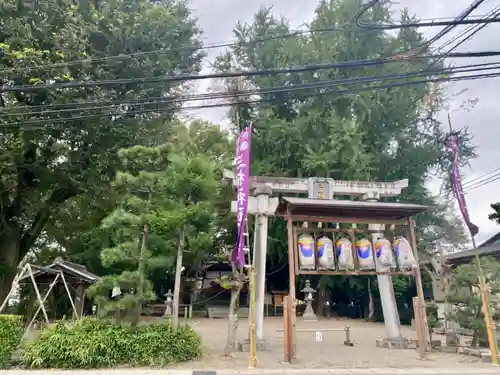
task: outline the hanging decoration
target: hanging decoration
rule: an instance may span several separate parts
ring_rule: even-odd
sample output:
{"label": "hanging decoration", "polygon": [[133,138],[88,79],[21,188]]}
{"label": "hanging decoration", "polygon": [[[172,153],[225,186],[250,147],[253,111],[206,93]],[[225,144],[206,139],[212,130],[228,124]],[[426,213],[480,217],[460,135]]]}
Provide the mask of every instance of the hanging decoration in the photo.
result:
{"label": "hanging decoration", "polygon": [[319,268],[324,269],[335,269],[335,261],[333,245],[333,241],[325,235],[318,239],[316,246],[317,250],[318,264]]}
{"label": "hanging decoration", "polygon": [[245,263],[245,225],[247,217],[249,189],[250,169],[251,138],[252,130],[251,126],[248,126],[240,133],[237,139],[236,156],[237,195],[236,203],[237,207],[237,237],[236,244],[231,254],[231,261],[238,267],[242,267]]}
{"label": "hanging decoration", "polygon": [[338,266],[339,270],[350,270],[354,269],[354,260],[352,250],[352,244],[350,240],[346,238],[340,238],[336,243],[337,254]]}

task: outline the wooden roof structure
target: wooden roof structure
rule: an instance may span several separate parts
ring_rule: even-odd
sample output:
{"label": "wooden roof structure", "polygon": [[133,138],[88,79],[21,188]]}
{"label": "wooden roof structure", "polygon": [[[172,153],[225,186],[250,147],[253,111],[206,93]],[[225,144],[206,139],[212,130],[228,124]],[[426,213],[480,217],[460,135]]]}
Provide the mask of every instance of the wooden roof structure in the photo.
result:
{"label": "wooden roof structure", "polygon": [[[88,285],[92,284],[98,280],[100,277],[87,270],[85,266],[65,260],[59,257],[54,260],[54,262],[48,266],[43,266],[31,265],[34,270],[33,275],[37,283],[50,283],[57,274],[63,273],[66,280],[71,284],[81,284]],[[26,271],[19,277],[19,283],[23,283],[30,282],[31,275]]]}
{"label": "wooden roof structure", "polygon": [[471,262],[476,255],[481,257],[486,256],[490,256],[500,260],[500,232],[493,236],[477,247],[475,248],[448,253],[444,255],[444,260],[446,264],[453,265],[458,265],[467,263]]}
{"label": "wooden roof structure", "polygon": [[329,199],[328,200],[290,197],[282,197],[276,211],[276,216],[285,216],[289,215],[293,218],[299,219],[309,217],[311,221],[316,217],[321,218],[322,221],[328,221],[324,219],[333,218],[329,221],[345,222],[383,222],[401,221],[409,218],[415,215],[426,211],[429,207],[413,204],[385,202],[373,202]]}

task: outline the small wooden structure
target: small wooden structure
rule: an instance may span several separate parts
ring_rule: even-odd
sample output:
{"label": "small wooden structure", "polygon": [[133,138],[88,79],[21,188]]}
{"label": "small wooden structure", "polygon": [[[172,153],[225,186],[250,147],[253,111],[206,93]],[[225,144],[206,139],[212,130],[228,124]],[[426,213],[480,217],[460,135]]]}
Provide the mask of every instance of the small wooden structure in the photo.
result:
{"label": "small wooden structure", "polygon": [[[0,308],[0,312],[5,308],[8,300],[16,288],[21,284],[32,284],[36,294],[39,306],[27,327],[27,331],[34,322],[41,310],[46,322],[49,323],[48,315],[45,306],[45,302],[56,285],[62,284],[70,302],[73,312],[73,317],[77,319],[83,315],[86,288],[98,280],[98,276],[88,271],[85,266],[64,260],[59,257],[49,266],[40,266],[32,264],[26,264],[16,278],[13,284],[11,291]],[[48,288],[42,298],[42,296],[39,285],[48,285]],[[71,293],[73,288],[75,293]]]}
{"label": "small wooden structure", "polygon": [[[413,216],[428,209],[424,206],[411,204],[357,201],[326,199],[328,200],[303,198],[281,197],[276,214],[283,217],[287,222],[289,277],[289,295],[284,305],[285,335],[285,361],[290,362],[296,358],[296,302],[295,279],[296,275],[377,275],[381,274],[414,276],[416,281],[418,299],[415,303],[418,308],[415,314],[420,313],[417,322],[422,323],[417,330],[419,341],[420,357],[424,357],[429,345],[427,323],[421,275],[419,265],[410,270],[403,270],[391,272],[382,272],[363,270],[322,270],[317,268],[313,270],[301,270],[299,266],[299,258],[297,242],[299,232],[322,233],[342,232],[348,234],[353,240],[357,232],[380,233],[381,229],[358,228],[356,224],[389,224],[393,232],[396,225],[406,227],[406,231],[415,258],[418,263],[418,258]],[[328,228],[327,223],[344,224],[350,224],[351,228]],[[308,222],[308,229],[296,224]],[[357,255],[353,250],[353,257],[357,265]],[[313,227],[312,223],[322,223],[321,228],[319,226]]]}

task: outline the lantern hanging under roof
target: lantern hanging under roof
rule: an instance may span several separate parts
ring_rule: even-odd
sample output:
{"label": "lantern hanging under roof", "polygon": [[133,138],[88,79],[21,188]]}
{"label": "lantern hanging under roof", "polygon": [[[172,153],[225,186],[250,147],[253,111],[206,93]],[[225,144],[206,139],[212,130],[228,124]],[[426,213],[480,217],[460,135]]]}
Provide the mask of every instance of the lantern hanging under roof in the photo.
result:
{"label": "lantern hanging under roof", "polygon": [[314,238],[310,235],[305,233],[300,235],[298,239],[298,244],[299,260],[300,268],[306,270],[311,270],[315,269],[315,249]]}

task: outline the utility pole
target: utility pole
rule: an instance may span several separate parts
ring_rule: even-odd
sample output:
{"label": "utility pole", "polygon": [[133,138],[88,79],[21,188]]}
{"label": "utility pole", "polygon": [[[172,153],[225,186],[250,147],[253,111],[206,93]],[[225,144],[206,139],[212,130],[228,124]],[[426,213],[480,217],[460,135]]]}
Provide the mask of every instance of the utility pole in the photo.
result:
{"label": "utility pole", "polygon": [[[488,338],[490,348],[492,364],[497,365],[498,363],[498,344],[495,331],[493,325],[491,309],[489,305],[489,294],[483,269],[482,268],[479,256],[476,250],[475,259],[475,264],[477,269],[480,294],[482,302],[482,306]],[[450,135],[454,133],[451,121],[451,117],[448,112],[448,122]],[[471,240],[474,251],[477,249],[474,233],[471,232]],[[461,199],[458,196],[457,199]]]}

